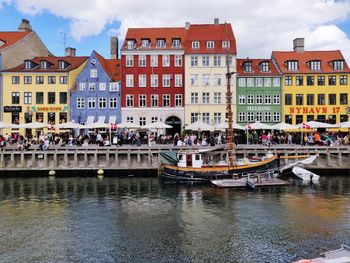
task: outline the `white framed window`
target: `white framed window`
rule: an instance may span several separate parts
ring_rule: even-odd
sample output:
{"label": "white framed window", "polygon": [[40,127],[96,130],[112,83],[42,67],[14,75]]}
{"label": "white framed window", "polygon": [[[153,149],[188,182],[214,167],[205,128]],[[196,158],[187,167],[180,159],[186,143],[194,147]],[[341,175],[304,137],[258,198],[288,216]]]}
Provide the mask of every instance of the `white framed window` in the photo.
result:
{"label": "white framed window", "polygon": [[146,67],[146,55],[139,55],[138,58],[139,59],[138,62],[139,67]]}
{"label": "white framed window", "polygon": [[239,112],[238,115],[239,122],[245,122],[246,117],[245,112]]}
{"label": "white framed window", "polygon": [[132,55],[126,55],[126,67],[133,67],[134,65],[134,56]]}
{"label": "white framed window", "polygon": [[126,106],[129,107],[134,107],[134,95],[128,94],[126,96]]}
{"label": "white framed window", "polygon": [[263,95],[256,95],[256,104],[263,104]]}
{"label": "white framed window", "polygon": [[151,97],[151,106],[154,107],[158,107],[159,105],[159,96],[156,94],[152,94]]}
{"label": "white framed window", "polygon": [[247,78],[247,87],[254,87],[255,82],[254,84],[254,78]]}
{"label": "white framed window", "polygon": [[275,94],[274,96],[273,94],[273,104],[280,104],[280,95],[279,94]]}
{"label": "white framed window", "polygon": [[163,94],[163,107],[170,107],[170,94]]}
{"label": "white framed window", "polygon": [[191,94],[191,104],[198,104],[198,93],[196,92],[192,93]]}
{"label": "white framed window", "polygon": [[146,95],[144,94],[140,94],[139,97],[139,107],[145,107],[147,106]]}
{"label": "white framed window", "polygon": [[248,112],[247,115],[247,121],[250,123],[254,122],[254,113],[252,112]]}
{"label": "white framed window", "polygon": [[106,89],[106,83],[104,82],[100,82],[99,85],[99,91],[105,91]]}
{"label": "white framed window", "polygon": [[60,76],[60,84],[67,84],[68,82],[67,76]]}
{"label": "white framed window", "polygon": [[86,83],[82,82],[80,83],[79,84],[79,91],[85,91],[86,89]]}
{"label": "white framed window", "polygon": [[109,91],[112,92],[117,92],[119,91],[119,87],[120,83],[118,82],[112,82],[110,83],[109,84]]}
{"label": "white framed window", "polygon": [[117,98],[109,98],[109,108],[114,108],[112,109],[117,108]]}
{"label": "white framed window", "polygon": [[205,67],[209,67],[210,63],[210,56],[206,55],[202,56],[202,66]]}
{"label": "white framed window", "polygon": [[198,85],[198,74],[191,74],[190,78],[191,76],[191,85]]}
{"label": "white framed window", "polygon": [[151,123],[159,122],[158,121],[158,117],[151,117]]}
{"label": "white framed window", "polygon": [[128,116],[126,119],[127,122],[134,123],[134,118],[132,116]]}
{"label": "white framed window", "polygon": [[217,55],[215,56],[214,57],[214,67],[220,67],[221,65],[221,56]]}
{"label": "white framed window", "polygon": [[179,39],[172,39],[172,47],[175,48],[180,48],[181,46],[181,40]]}
{"label": "white framed window", "polygon": [[221,86],[222,84],[222,75],[220,74],[215,74],[213,75],[214,85],[217,86]]}
{"label": "white framed window", "polygon": [[265,119],[265,122],[271,122],[271,112],[266,112],[264,113],[265,117],[264,115]]}
{"label": "white framed window", "polygon": [[280,78],[273,78],[273,87],[280,87],[281,82],[280,84],[281,81]]}
{"label": "white framed window", "polygon": [[273,115],[273,121],[276,122],[280,122],[280,112],[274,112]]}
{"label": "white framed window", "polygon": [[126,87],[134,87],[134,75],[130,74],[126,74]]}
{"label": "white framed window", "polygon": [[156,47],[159,48],[165,48],[166,46],[166,44],[165,39],[157,39],[156,43]]}
{"label": "white framed window", "polygon": [[93,78],[97,78],[97,69],[90,69],[90,77]]}
{"label": "white framed window", "polygon": [[150,48],[150,40],[148,39],[142,39],[141,42],[141,47],[144,48]]}
{"label": "white framed window", "polygon": [[255,82],[256,87],[263,87],[263,78],[258,77],[258,78],[255,79],[255,80],[256,84]]}
{"label": "white framed window", "polygon": [[210,113],[208,112],[203,112],[202,115],[202,122],[208,124],[210,124]]}
{"label": "white framed window", "polygon": [[261,112],[257,112],[256,115],[256,121],[262,122],[263,120],[263,113]]}
{"label": "white framed window", "polygon": [[102,109],[107,108],[107,98],[101,97],[99,99],[99,108]]}
{"label": "white framed window", "polygon": [[162,77],[162,81],[163,85],[161,86],[166,87],[170,87],[170,81],[171,75],[169,74],[164,74]]}
{"label": "white framed window", "polygon": [[127,44],[126,49],[132,49],[136,48],[136,45],[135,40],[127,40]]}
{"label": "white framed window", "polygon": [[170,67],[170,55],[162,55],[162,66],[165,67]]}
{"label": "white framed window", "polygon": [[203,74],[202,77],[203,85],[207,86],[208,84],[209,86],[209,79],[210,75],[208,74]]}
{"label": "white framed window", "polygon": [[30,76],[24,76],[24,84],[31,84],[32,82],[32,77]]}
{"label": "white framed window", "polygon": [[182,55],[175,55],[174,59],[175,61],[175,67],[182,67]]}
{"label": "white framed window", "polygon": [[158,55],[151,55],[151,67],[158,67]]}
{"label": "white framed window", "polygon": [[175,94],[175,107],[182,107],[182,94]]}
{"label": "white framed window", "polygon": [[210,97],[209,92],[203,92],[202,95],[202,103],[205,104],[209,104]]}
{"label": "white framed window", "polygon": [[265,95],[265,104],[271,104],[271,96],[272,95],[269,94]]}
{"label": "white framed window", "polygon": [[96,98],[92,97],[89,97],[87,100],[88,105],[88,109],[95,109],[96,107]]}
{"label": "white framed window", "polygon": [[139,125],[141,126],[145,126],[146,124],[146,117],[139,117]]}
{"label": "white framed window", "polygon": [[182,75],[180,74],[175,74],[175,87],[182,87],[183,85],[182,79]]}
{"label": "white framed window", "polygon": [[32,104],[32,92],[24,92],[24,104]]}
{"label": "white framed window", "polygon": [[89,85],[89,91],[95,91],[96,89],[96,83],[92,82],[90,82]]}
{"label": "white framed window", "polygon": [[214,92],[214,103],[217,104],[221,104],[221,92]]}
{"label": "white framed window", "polygon": [[77,109],[84,109],[85,107],[85,98],[81,97],[78,97],[77,100]]}
{"label": "white framed window", "polygon": [[219,112],[214,112],[214,124],[217,125],[221,123],[221,113]]}
{"label": "white framed window", "polygon": [[250,94],[248,95],[247,96],[247,104],[250,105],[254,104],[254,95]]}
{"label": "white framed window", "polygon": [[191,67],[197,67],[198,65],[198,56],[191,56]]}
{"label": "white framed window", "polygon": [[151,77],[151,87],[158,87],[158,75],[156,74],[152,74]]}
{"label": "white framed window", "polygon": [[310,69],[313,71],[317,71],[321,69],[321,61],[317,60],[313,60],[315,61],[310,61]]}
{"label": "white framed window", "polygon": [[242,105],[246,104],[246,96],[244,95],[239,95],[239,104]]}
{"label": "white framed window", "polygon": [[289,61],[285,62],[287,63],[287,68],[289,71],[293,71],[298,70],[298,61],[294,60]]}
{"label": "white framed window", "polygon": [[246,87],[246,78],[239,78],[238,81],[239,86],[242,87]]}
{"label": "white framed window", "polygon": [[230,48],[230,42],[228,41],[222,41],[222,48]]}
{"label": "white framed window", "polygon": [[200,44],[199,41],[192,41],[192,48],[195,49],[199,49],[200,48]]}
{"label": "white framed window", "polygon": [[198,116],[199,116],[198,112],[193,113],[192,111],[191,116],[191,123],[197,122],[198,120]]}
{"label": "white framed window", "polygon": [[272,83],[271,78],[264,78],[264,86],[267,87],[271,87],[272,85]]}
{"label": "white framed window", "polygon": [[146,74],[140,74],[139,77],[139,87],[146,87],[146,81],[147,83],[146,78]]}
{"label": "white framed window", "polygon": [[214,49],[215,47],[214,41],[207,41],[207,43],[206,44],[208,49]]}

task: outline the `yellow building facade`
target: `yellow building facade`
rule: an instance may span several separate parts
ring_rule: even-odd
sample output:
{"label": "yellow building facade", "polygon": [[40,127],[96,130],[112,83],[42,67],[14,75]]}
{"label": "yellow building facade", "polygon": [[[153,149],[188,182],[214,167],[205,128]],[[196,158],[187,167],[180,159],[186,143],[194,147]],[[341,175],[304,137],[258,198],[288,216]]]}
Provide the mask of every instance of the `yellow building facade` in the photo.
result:
{"label": "yellow building facade", "polygon": [[[21,65],[15,68],[9,69],[2,72],[3,76],[2,105],[3,105],[2,114],[2,119],[4,123],[23,124],[35,122],[41,122],[46,124],[55,125],[66,122],[70,120],[69,92],[76,80],[75,80],[86,64],[87,57],[41,57],[31,60],[27,60]],[[9,134],[18,132],[22,135],[37,135],[33,129],[4,129],[3,134],[9,133]]]}

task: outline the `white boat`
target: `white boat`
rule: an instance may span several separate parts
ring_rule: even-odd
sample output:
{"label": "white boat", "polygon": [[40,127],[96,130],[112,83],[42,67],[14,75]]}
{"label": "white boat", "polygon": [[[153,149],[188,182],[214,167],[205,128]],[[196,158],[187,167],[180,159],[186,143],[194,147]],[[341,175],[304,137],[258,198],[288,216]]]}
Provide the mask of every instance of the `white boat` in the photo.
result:
{"label": "white boat", "polygon": [[319,175],[316,174],[303,168],[296,166],[294,168],[293,166],[292,172],[300,179],[306,181],[315,181],[319,180]]}

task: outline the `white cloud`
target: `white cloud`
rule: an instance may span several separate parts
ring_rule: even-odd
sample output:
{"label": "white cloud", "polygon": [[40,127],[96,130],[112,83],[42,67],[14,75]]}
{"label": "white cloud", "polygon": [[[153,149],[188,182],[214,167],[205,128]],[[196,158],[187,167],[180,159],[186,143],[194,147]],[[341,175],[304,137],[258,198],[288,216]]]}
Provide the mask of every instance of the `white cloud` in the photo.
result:
{"label": "white cloud", "polygon": [[[272,50],[291,50],[294,37],[305,37],[307,47],[321,49],[330,48],[343,50],[350,58],[349,43],[349,38],[339,27],[335,26],[336,22],[347,19],[350,13],[350,1],[342,0],[241,0],[204,0],[200,1],[174,0],[161,1],[157,0],[134,0],[129,2],[118,0],[12,0],[16,5],[17,9],[26,14],[34,15],[47,11],[53,14],[70,20],[71,35],[78,41],[84,36],[97,35],[112,23],[118,21],[122,24],[117,32],[124,36],[128,27],[183,26],[186,21],[193,23],[212,23],[214,17],[219,17],[222,22],[227,21],[232,23],[237,40],[239,57],[249,56],[254,57],[260,56],[269,57]],[[0,7],[2,2],[11,0],[0,0]]]}

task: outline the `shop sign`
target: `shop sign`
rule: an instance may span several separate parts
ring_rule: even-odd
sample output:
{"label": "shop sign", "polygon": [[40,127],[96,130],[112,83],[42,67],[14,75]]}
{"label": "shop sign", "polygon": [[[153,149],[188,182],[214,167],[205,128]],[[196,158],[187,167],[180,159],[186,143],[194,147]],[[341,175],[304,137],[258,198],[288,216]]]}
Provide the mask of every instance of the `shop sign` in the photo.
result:
{"label": "shop sign", "polygon": [[4,112],[10,113],[15,112],[22,112],[22,106],[4,106]]}
{"label": "shop sign", "polygon": [[271,106],[247,106],[247,111],[271,111]]}
{"label": "shop sign", "polygon": [[289,113],[292,114],[335,114],[340,113],[340,107],[290,107],[289,109]]}
{"label": "shop sign", "polygon": [[62,112],[62,106],[33,106],[33,111],[38,112]]}

